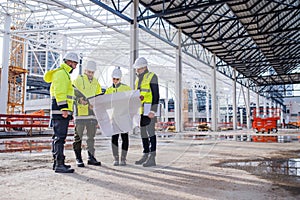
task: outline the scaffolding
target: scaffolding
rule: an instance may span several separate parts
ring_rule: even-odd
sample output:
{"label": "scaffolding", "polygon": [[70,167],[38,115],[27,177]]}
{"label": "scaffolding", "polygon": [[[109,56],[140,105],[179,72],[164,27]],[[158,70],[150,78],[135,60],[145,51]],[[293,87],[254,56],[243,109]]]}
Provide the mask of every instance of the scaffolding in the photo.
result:
{"label": "scaffolding", "polygon": [[[18,114],[24,113],[24,105],[25,89],[26,81],[25,76],[27,72],[27,70],[23,68],[25,56],[24,57],[25,50],[24,39],[21,38],[16,36],[12,36],[11,38],[10,61],[9,67],[8,82],[8,93],[7,110],[7,114],[13,114],[20,113]],[[13,30],[16,28],[12,27],[11,29]]]}

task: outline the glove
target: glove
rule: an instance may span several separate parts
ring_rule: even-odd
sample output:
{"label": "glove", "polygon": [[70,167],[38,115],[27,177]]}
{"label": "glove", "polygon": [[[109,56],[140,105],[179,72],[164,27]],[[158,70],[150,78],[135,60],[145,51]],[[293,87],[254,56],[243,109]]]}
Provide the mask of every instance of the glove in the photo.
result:
{"label": "glove", "polygon": [[144,96],[140,95],[142,96],[139,97],[142,102],[144,100]]}

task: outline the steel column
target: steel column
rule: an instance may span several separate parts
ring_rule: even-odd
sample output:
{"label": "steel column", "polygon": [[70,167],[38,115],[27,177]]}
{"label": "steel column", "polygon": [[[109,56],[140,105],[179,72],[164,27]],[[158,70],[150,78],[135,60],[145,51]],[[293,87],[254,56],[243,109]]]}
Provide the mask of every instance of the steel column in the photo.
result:
{"label": "steel column", "polygon": [[180,29],[178,30],[178,34],[177,41],[178,45],[176,49],[176,81],[175,86],[176,96],[175,101],[176,99],[175,106],[175,118],[176,130],[177,132],[181,132],[183,129],[183,123],[182,106],[180,105],[183,105],[182,90],[182,59],[181,40],[181,35],[182,33]]}
{"label": "steel column", "polygon": [[1,81],[1,87],[0,94],[1,98],[0,105],[0,114],[5,114],[7,113],[8,95],[8,86],[9,66],[9,60],[10,54],[9,50],[10,44],[10,31],[11,21],[11,17],[10,15],[6,15],[5,17],[4,30],[3,39],[2,58],[2,62]]}
{"label": "steel column", "polygon": [[212,72],[212,80],[211,99],[212,104],[211,121],[211,127],[212,131],[217,131],[217,104],[216,87],[216,78],[217,80],[216,73],[216,59],[215,55],[213,55]]}

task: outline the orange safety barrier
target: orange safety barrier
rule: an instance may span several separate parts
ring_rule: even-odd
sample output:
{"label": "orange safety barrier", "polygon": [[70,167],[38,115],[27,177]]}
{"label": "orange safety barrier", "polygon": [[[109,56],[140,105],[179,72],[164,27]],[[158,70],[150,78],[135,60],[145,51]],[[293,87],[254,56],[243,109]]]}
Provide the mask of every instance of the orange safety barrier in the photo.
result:
{"label": "orange safety barrier", "polygon": [[[5,132],[6,131],[10,131],[15,130],[19,131],[23,130],[27,131],[29,135],[33,135],[32,134],[33,129],[36,129],[41,132],[43,128],[49,128],[50,116],[44,116],[36,114],[0,114],[0,128],[3,128]],[[70,128],[74,127],[74,122],[72,121],[69,126]]]}
{"label": "orange safety barrier", "polygon": [[[1,148],[0,149],[0,153],[8,152],[27,151],[31,152],[34,151],[40,152],[45,149],[51,149],[51,142],[48,140],[25,140],[21,141],[5,141],[2,143],[0,143],[0,146],[4,146]],[[69,139],[67,140],[66,141],[65,148],[68,149],[72,149],[73,144],[71,142],[74,140]]]}

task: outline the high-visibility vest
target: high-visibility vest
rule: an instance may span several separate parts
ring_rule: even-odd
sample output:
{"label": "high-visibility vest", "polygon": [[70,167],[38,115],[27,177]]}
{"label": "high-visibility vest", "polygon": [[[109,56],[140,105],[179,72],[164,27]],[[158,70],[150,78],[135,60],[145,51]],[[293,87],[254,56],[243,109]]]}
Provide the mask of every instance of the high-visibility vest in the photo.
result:
{"label": "high-visibility vest", "polygon": [[131,89],[131,87],[125,84],[121,83],[122,84],[117,85],[117,87],[114,87],[112,86],[106,89],[105,94],[110,94],[118,92],[130,91]]}
{"label": "high-visibility vest", "polygon": [[[78,76],[75,80],[74,79],[73,85],[87,98],[98,95],[99,94],[102,92],[101,87],[97,79],[93,77],[92,81],[89,80],[86,74]],[[92,111],[89,110],[89,105],[87,104],[88,105],[79,104],[79,102],[77,102],[76,105],[76,119],[89,119],[93,118],[94,119],[95,117],[92,112]]]}
{"label": "high-visibility vest", "polygon": [[63,62],[60,67],[54,70],[51,70],[46,73],[45,72],[44,78],[45,82],[50,83],[51,83],[50,90],[50,94],[52,99],[51,114],[54,119],[63,117],[61,115],[63,110],[64,110],[68,111],[69,115],[72,115],[74,99],[75,99],[74,94],[74,88],[73,88],[69,72],[73,69],[71,67]]}
{"label": "high-visibility vest", "polygon": [[[152,94],[150,84],[152,79],[154,75],[154,73],[153,72],[149,72],[145,74],[144,74],[143,78],[141,82],[140,89],[140,95],[144,97],[142,101],[141,99],[141,103],[140,114],[143,114],[143,107],[144,103],[152,103]],[[139,78],[137,78],[135,84],[135,89],[137,90],[138,88]]]}

